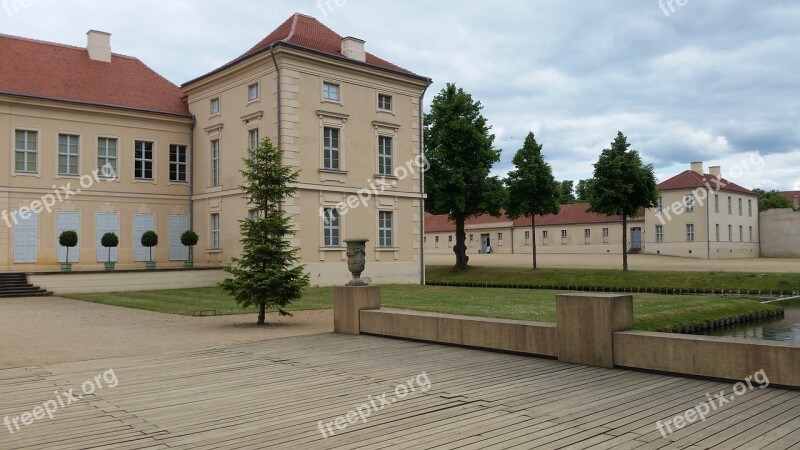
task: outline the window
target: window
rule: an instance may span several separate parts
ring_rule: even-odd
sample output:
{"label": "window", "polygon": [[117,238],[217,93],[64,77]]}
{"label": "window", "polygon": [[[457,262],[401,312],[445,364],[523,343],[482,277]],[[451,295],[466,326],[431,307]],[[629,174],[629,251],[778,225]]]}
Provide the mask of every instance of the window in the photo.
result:
{"label": "window", "polygon": [[385,136],[378,136],[378,173],[381,175],[392,175],[392,138]]}
{"label": "window", "polygon": [[255,83],[248,86],[248,101],[254,101],[258,99],[259,97],[259,83]]}
{"label": "window", "polygon": [[252,221],[256,221],[260,219],[260,214],[258,209],[252,209],[248,210],[248,219]]}
{"label": "window", "polygon": [[498,233],[498,241],[502,241],[503,239],[503,233]]}
{"label": "window", "polygon": [[719,242],[720,240],[720,225],[718,224],[715,225],[715,229],[716,241]]}
{"label": "window", "polygon": [[323,82],[323,98],[327,100],[336,101],[340,101],[340,87],[338,84],[327,82]]}
{"label": "window", "polygon": [[340,247],[340,219],[338,210],[334,208],[325,208],[324,211],[323,232],[323,242],[325,247]]}
{"label": "window", "polygon": [[748,216],[751,217],[752,217],[752,200],[750,199],[748,199]]}
{"label": "window", "polygon": [[566,239],[567,237],[567,230],[561,230],[561,237],[562,239]]}
{"label": "window", "polygon": [[656,237],[655,238],[657,243],[662,242],[663,242],[663,226],[661,225],[656,225],[656,228],[655,233]]}
{"label": "window", "polygon": [[530,231],[525,231],[524,234],[524,239],[529,240],[530,238]]}
{"label": "window", "polygon": [[728,214],[731,215],[732,215],[732,200],[731,196],[729,196],[727,197],[728,207]]}
{"label": "window", "polygon": [[663,205],[663,197],[661,196],[659,196],[656,203],[656,214],[658,214],[662,213]]}
{"label": "window", "polygon": [[100,177],[115,178],[117,171],[117,160],[118,154],[117,147],[118,139],[106,138],[98,138],[98,152],[97,165]]}
{"label": "window", "polygon": [[340,148],[339,146],[340,130],[336,128],[324,127],[323,167],[326,169],[333,170],[340,170]]}
{"label": "window", "polygon": [[584,232],[585,244],[589,244],[591,239],[591,230],[589,229],[585,229]]}
{"label": "window", "polygon": [[738,207],[739,215],[742,216],[743,214],[743,200],[744,199],[740,198],[738,200]]}
{"label": "window", "polygon": [[153,180],[153,142],[145,141],[135,141],[134,146],[134,177],[138,180]]}
{"label": "window", "polygon": [[169,159],[170,157],[169,170],[169,180],[173,182],[187,182],[187,147],[182,145],[170,145],[170,152]]}
{"label": "window", "polygon": [[609,233],[609,228],[603,228],[602,231],[603,243],[608,243]]}
{"label": "window", "polygon": [[714,196],[715,209],[715,213],[719,213],[719,196],[720,195],[716,194]]}
{"label": "window", "polygon": [[251,152],[259,147],[260,143],[260,133],[258,128],[248,131],[248,147]]}
{"label": "window", "polygon": [[448,235],[448,243],[452,243],[453,239],[453,236],[452,235]]}
{"label": "window", "polygon": [[687,212],[693,212],[694,204],[694,196],[690,194],[689,194],[684,197],[684,203],[686,211]]}
{"label": "window", "polygon": [[220,112],[220,99],[218,98],[214,98],[210,100],[210,114],[212,115],[219,114]]}
{"label": "window", "polygon": [[470,234],[469,237],[469,241],[473,241],[474,239],[474,238],[473,234]]}
{"label": "window", "polygon": [[743,242],[743,226],[740,225],[739,228],[739,242]]}
{"label": "window", "polygon": [[548,230],[543,230],[542,232],[542,236],[543,240],[548,239],[548,234],[549,236]]}
{"label": "window", "polygon": [[210,226],[211,236],[210,249],[214,249],[216,250],[220,249],[220,217],[218,213],[213,213],[215,214],[211,214],[211,221]]}
{"label": "window", "polygon": [[384,94],[379,94],[378,97],[378,108],[382,110],[391,111],[392,109],[392,96]]}
{"label": "window", "polygon": [[435,243],[438,244],[439,242],[439,236],[435,236]]}
{"label": "window", "polygon": [[379,211],[379,246],[389,248],[393,246],[392,224],[393,214],[392,212],[384,211]]}
{"label": "window", "polygon": [[75,135],[59,134],[58,167],[58,175],[75,176],[79,176],[79,137]]}
{"label": "window", "polygon": [[38,132],[34,131],[20,130],[16,130],[15,135],[15,172],[20,173],[37,173]]}
{"label": "window", "polygon": [[211,140],[211,186],[220,186],[220,151],[219,140]]}
{"label": "window", "polygon": [[169,261],[185,261],[189,260],[189,248],[181,243],[180,236],[189,229],[189,216],[184,214],[173,214],[168,216],[169,236]]}
{"label": "window", "polygon": [[753,228],[751,225],[749,228],[749,241],[747,242],[753,242]]}
{"label": "window", "polygon": [[693,242],[695,237],[694,234],[694,225],[692,224],[687,224],[686,227],[687,237],[687,241],[689,242]]}
{"label": "window", "polygon": [[728,225],[728,241],[731,242],[732,242],[732,225]]}

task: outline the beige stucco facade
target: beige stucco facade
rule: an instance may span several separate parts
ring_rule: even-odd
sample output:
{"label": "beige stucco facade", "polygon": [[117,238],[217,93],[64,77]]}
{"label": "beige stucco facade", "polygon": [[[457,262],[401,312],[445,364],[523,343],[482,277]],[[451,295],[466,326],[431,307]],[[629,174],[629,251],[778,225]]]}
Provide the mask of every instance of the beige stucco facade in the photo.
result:
{"label": "beige stucco facade", "polygon": [[[285,209],[292,217],[296,232],[293,242],[300,250],[301,259],[307,266],[313,284],[326,285],[347,282],[345,238],[364,237],[369,238],[366,275],[381,283],[414,283],[420,281],[420,181],[419,100],[427,85],[426,81],[329,58],[286,47],[277,47],[274,61],[270,53],[264,53],[186,86],[191,113],[197,118],[194,137],[194,151],[193,227],[202,238],[195,250],[195,259],[208,264],[227,263],[241,251],[239,221],[248,216],[248,206],[241,192],[243,160],[247,155],[253,132],[278,142],[278,121],[280,125],[280,145],[285,151],[284,162],[300,171],[297,194],[285,203]],[[323,147],[326,129],[338,130],[339,169],[326,168]],[[378,175],[378,146],[380,137],[390,137],[392,150],[391,175]],[[326,242],[321,207],[339,210],[338,240]],[[381,241],[379,234],[379,213],[389,213],[391,242]],[[336,84],[339,92],[339,101],[323,98],[323,83]],[[391,97],[391,109],[379,109],[378,94]],[[214,161],[217,144],[219,148],[218,170]],[[219,219],[219,231],[211,230]],[[254,85],[259,97],[252,99]],[[280,121],[277,108],[278,97],[280,101]]]}
{"label": "beige stucco facade", "polygon": [[795,211],[790,208],[782,208],[780,209],[772,209],[761,212],[759,216],[760,222],[761,256],[766,257],[790,257],[795,258],[800,257],[800,211]]}
{"label": "beige stucco facade", "polygon": [[[187,117],[104,108],[6,96],[0,96],[0,128],[3,132],[0,142],[0,241],[0,270],[33,271],[54,270],[65,255],[59,256],[57,239],[60,230],[78,228],[79,246],[70,250],[70,260],[76,270],[101,268],[107,256],[97,250],[98,232],[113,231],[121,238],[114,259],[120,268],[141,267],[144,259],[134,257],[134,242],[139,238],[134,231],[134,215],[150,216],[161,241],[154,251],[154,258],[165,266],[183,264],[179,261],[170,261],[169,216],[189,217],[188,182],[169,182],[169,151],[171,144],[188,148],[191,118]],[[134,146],[136,141],[152,143],[154,157],[152,180],[136,180],[134,174]],[[30,165],[22,172],[15,164],[17,132],[25,132],[30,145],[36,149],[29,156]],[[115,166],[99,172],[98,154],[99,140],[111,140],[116,151]],[[65,172],[59,168],[59,141],[67,136],[78,161]]]}

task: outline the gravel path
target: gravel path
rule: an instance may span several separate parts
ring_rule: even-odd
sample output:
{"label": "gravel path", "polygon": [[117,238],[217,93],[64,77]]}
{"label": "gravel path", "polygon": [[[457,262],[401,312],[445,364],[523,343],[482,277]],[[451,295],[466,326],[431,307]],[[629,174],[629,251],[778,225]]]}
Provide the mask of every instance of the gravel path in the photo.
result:
{"label": "gravel path", "polygon": [[293,313],[295,317],[280,317],[276,312],[267,316],[268,326],[255,326],[257,314],[249,314],[209,317],[191,317],[97,304],[56,297],[0,299],[0,369],[121,356],[154,354],[162,351],[189,349],[312,334],[333,332],[333,310],[301,311]]}

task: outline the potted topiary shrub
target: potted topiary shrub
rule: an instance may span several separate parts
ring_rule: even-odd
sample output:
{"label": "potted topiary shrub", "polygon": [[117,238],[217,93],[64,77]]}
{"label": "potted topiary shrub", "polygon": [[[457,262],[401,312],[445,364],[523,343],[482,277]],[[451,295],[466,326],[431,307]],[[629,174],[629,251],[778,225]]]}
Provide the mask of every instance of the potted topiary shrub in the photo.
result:
{"label": "potted topiary shrub", "polygon": [[180,236],[180,240],[183,245],[188,247],[189,251],[189,259],[186,261],[184,261],[184,268],[193,268],[193,248],[198,242],[199,238],[196,232],[192,230],[187,230]]}
{"label": "potted topiary shrub", "polygon": [[74,231],[70,230],[66,230],[61,233],[59,237],[59,245],[66,247],[66,257],[65,261],[61,263],[61,272],[67,272],[71,271],[71,264],[69,260],[69,249],[78,245],[78,234]]}
{"label": "potted topiary shrub", "polygon": [[104,234],[101,238],[101,246],[108,248],[108,258],[105,264],[105,270],[113,271],[115,267],[115,262],[111,260],[111,252],[112,248],[116,248],[119,244],[119,240],[117,235],[113,232],[109,232]]}
{"label": "potted topiary shrub", "polygon": [[152,230],[148,230],[142,234],[141,240],[141,244],[145,247],[149,248],[149,260],[146,264],[146,268],[149,270],[155,269],[156,264],[153,260],[152,255],[152,247],[157,246],[158,242],[158,237],[156,233]]}

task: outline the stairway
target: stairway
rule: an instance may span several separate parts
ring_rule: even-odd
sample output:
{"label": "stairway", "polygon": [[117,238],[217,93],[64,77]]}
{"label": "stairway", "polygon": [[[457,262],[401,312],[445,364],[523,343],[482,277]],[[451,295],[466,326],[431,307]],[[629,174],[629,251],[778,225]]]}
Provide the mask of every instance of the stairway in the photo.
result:
{"label": "stairway", "polygon": [[28,283],[27,277],[25,273],[0,273],[0,298],[23,297],[36,297],[52,295],[52,292],[46,290]]}

